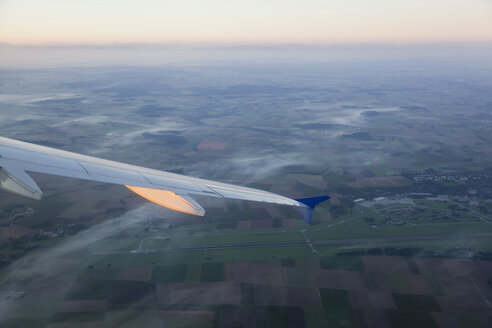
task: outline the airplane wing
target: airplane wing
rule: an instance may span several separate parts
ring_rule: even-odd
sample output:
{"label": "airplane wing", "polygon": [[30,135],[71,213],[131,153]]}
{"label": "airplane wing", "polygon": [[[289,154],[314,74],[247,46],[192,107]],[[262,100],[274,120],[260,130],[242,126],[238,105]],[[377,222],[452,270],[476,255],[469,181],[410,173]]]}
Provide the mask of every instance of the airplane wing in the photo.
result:
{"label": "airplane wing", "polygon": [[35,182],[26,172],[35,172],[102,182],[124,185],[137,194],[153,202],[177,211],[200,216],[204,216],[205,210],[189,195],[200,195],[290,205],[297,207],[301,213],[306,223],[310,223],[314,208],[317,204],[328,199],[328,196],[300,199],[292,199],[270,192],[171,173],[79,154],[16,140],[0,137],[0,188],[16,194],[35,199],[42,199],[42,192]]}

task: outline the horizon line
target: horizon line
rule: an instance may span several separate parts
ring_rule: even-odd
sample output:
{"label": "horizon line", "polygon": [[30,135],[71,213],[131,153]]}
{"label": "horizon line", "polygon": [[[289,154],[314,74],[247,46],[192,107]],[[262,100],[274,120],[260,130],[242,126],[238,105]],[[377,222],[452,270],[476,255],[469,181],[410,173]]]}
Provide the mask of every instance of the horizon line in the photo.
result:
{"label": "horizon line", "polygon": [[283,42],[241,41],[235,42],[225,41],[221,42],[217,41],[174,41],[152,42],[134,42],[130,41],[126,42],[117,41],[99,42],[40,42],[34,43],[24,42],[16,43],[0,41],[0,46],[29,47],[57,47],[104,46],[330,46],[385,45],[393,45],[397,46],[406,45],[474,45],[492,45],[492,39],[490,40],[484,40],[438,41],[337,41],[315,42]]}

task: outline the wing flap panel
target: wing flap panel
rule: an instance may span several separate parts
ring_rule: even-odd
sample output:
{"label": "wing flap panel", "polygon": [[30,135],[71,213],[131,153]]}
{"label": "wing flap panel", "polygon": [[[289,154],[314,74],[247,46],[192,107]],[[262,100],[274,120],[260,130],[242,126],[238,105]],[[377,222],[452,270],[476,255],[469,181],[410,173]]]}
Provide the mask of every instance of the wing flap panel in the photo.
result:
{"label": "wing flap panel", "polygon": [[38,200],[42,198],[42,193],[40,189],[31,177],[24,171],[20,169],[12,168],[0,167],[0,188],[6,191],[16,194],[24,196],[30,198]]}
{"label": "wing flap panel", "polygon": [[138,187],[134,186],[130,186],[126,185],[126,187],[146,199],[157,204],[171,209],[177,211],[199,216],[205,216],[205,210],[195,201],[189,196],[185,194],[177,194],[171,191],[165,190]]}

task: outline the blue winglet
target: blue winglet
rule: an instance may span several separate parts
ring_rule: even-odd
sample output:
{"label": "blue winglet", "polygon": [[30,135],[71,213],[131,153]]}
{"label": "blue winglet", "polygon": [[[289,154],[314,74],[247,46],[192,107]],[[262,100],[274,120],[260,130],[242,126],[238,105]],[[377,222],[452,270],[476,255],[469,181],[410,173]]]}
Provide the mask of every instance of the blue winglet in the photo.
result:
{"label": "blue winglet", "polygon": [[317,197],[294,199],[297,201],[307,206],[308,207],[297,207],[301,215],[306,223],[309,224],[311,223],[313,213],[315,208],[318,204],[323,202],[329,199],[331,197],[327,196],[319,196]]}

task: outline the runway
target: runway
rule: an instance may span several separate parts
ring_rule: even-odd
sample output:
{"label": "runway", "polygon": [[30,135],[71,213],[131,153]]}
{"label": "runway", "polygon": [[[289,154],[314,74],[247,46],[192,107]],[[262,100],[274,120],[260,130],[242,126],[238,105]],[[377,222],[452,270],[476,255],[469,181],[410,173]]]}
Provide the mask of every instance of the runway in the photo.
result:
{"label": "runway", "polygon": [[94,252],[93,255],[103,256],[104,255],[131,254],[140,254],[174,252],[199,251],[219,250],[230,249],[263,248],[272,247],[278,247],[310,245],[329,245],[352,244],[361,244],[385,242],[418,241],[433,240],[456,239],[479,238],[492,238],[492,233],[471,233],[469,234],[453,234],[443,235],[421,236],[384,237],[378,238],[349,239],[333,240],[303,241],[284,242],[264,243],[248,243],[236,244],[214,245],[203,245],[199,246],[170,248],[150,249],[142,249],[123,251]]}

